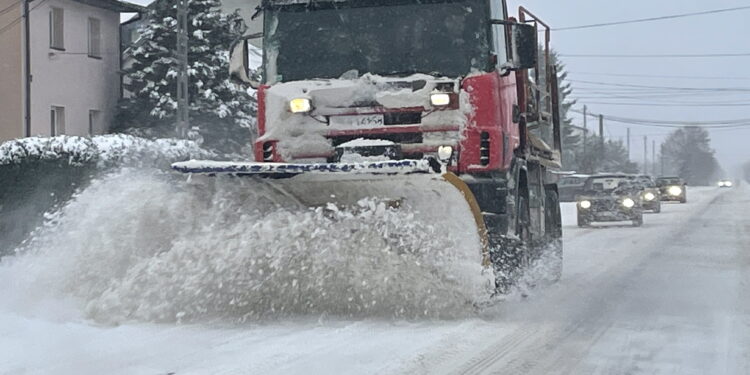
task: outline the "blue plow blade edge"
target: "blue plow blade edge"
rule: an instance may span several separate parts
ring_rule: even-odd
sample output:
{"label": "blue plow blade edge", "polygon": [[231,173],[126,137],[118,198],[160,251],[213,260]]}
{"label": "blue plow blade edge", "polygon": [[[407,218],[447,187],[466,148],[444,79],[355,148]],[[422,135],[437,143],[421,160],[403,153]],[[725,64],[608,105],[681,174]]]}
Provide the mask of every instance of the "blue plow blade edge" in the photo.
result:
{"label": "blue plow blade edge", "polygon": [[225,161],[202,161],[194,160],[172,164],[172,169],[183,173],[214,176],[219,175],[264,177],[271,178],[288,178],[303,174],[372,174],[393,175],[426,174],[440,173],[440,165],[434,161],[425,159],[423,160],[396,160],[349,163],[314,163],[310,164],[280,163],[239,162]]}

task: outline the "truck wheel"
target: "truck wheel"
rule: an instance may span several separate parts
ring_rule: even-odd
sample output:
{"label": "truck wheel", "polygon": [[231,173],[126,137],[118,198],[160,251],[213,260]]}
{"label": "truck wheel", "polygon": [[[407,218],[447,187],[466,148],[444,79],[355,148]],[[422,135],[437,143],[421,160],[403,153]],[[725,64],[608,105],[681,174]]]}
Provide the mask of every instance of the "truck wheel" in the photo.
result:
{"label": "truck wheel", "polygon": [[659,202],[658,201],[653,211],[653,213],[660,213],[661,211],[661,203]]}
{"label": "truck wheel", "polygon": [[530,221],[528,203],[525,197],[521,196],[517,200],[518,214],[518,224],[516,228],[516,239],[506,238],[503,244],[499,246],[491,252],[491,259],[494,266],[496,292],[500,294],[506,294],[510,292],[512,287],[520,278],[525,268],[529,262],[529,255],[531,243]]}
{"label": "truck wheel", "polygon": [[562,228],[560,204],[557,192],[551,189],[547,189],[545,193],[546,199],[546,205],[545,210],[546,216],[545,220],[549,222],[552,229],[547,232],[548,243],[545,256],[548,263],[546,279],[552,283],[556,283],[561,279],[563,271],[563,251]]}
{"label": "truck wheel", "polygon": [[686,203],[687,200],[686,197],[682,197],[680,200],[681,205],[682,204]]}
{"label": "truck wheel", "polygon": [[549,278],[552,283],[557,283],[562,278],[563,272],[563,261],[564,257],[563,252],[563,244],[562,239],[556,239],[550,244],[549,255],[550,266],[549,267]]}
{"label": "truck wheel", "polygon": [[632,222],[634,227],[641,227],[643,224],[643,217],[644,216],[640,215],[639,216],[633,219]]}

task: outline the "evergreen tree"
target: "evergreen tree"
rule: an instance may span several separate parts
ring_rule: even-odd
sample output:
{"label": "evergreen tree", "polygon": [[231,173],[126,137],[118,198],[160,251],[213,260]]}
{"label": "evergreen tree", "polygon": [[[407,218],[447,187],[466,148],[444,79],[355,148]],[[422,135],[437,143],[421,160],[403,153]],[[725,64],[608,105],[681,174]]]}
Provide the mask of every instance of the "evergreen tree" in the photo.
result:
{"label": "evergreen tree", "polygon": [[560,100],[561,139],[563,150],[563,168],[569,170],[577,170],[579,163],[578,151],[581,147],[582,143],[582,137],[581,133],[576,127],[569,115],[570,109],[576,104],[576,100],[570,99],[572,92],[572,86],[566,81],[568,74],[565,69],[565,65],[561,63],[556,52],[553,50],[552,57],[557,68]]}
{"label": "evergreen tree", "polygon": [[[239,152],[253,140],[255,125],[256,102],[254,97],[244,88],[231,82],[229,78],[229,53],[231,46],[246,32],[246,26],[239,13],[225,14],[220,13],[221,0],[190,0],[188,14],[189,58],[189,107],[191,135],[203,141],[204,147],[227,152]],[[126,71],[126,88],[133,96],[121,100],[117,123],[119,129],[140,129],[144,133],[160,136],[174,136],[177,106],[176,85],[178,64],[173,52],[176,44],[176,1],[158,0],[151,7],[146,24],[139,30],[141,37],[132,48],[133,64]]]}
{"label": "evergreen tree", "polygon": [[663,144],[663,155],[665,159],[665,174],[675,174],[686,180],[689,184],[698,185],[708,185],[720,174],[721,169],[714,155],[714,151],[710,145],[710,137],[707,131],[701,127],[689,126],[675,130],[671,133]]}
{"label": "evergreen tree", "polygon": [[606,140],[602,144],[600,136],[589,135],[586,140],[586,147],[580,147],[576,153],[577,157],[580,162],[577,170],[582,173],[588,173],[590,174],[602,172],[619,173],[639,173],[639,168],[638,164],[630,160],[627,153],[627,150],[622,141]]}

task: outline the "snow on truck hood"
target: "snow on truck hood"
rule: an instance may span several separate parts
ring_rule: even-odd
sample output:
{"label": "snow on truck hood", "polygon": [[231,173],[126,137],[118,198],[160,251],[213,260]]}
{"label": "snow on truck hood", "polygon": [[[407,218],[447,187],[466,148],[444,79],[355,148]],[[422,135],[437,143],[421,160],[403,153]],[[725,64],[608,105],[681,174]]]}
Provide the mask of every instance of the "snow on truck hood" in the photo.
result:
{"label": "snow on truck hood", "polygon": [[[432,126],[464,125],[471,107],[467,96],[459,90],[460,82],[456,79],[442,77],[438,78],[423,74],[416,74],[406,77],[384,77],[367,73],[356,79],[329,79],[298,81],[275,84],[265,91],[266,116],[265,133],[259,140],[279,140],[278,150],[285,159],[297,154],[319,154],[329,152],[332,148],[331,142],[324,137],[327,131],[332,130],[324,116],[339,113],[349,107],[354,113],[365,108],[381,107],[387,109],[412,108],[423,108],[427,109],[420,125],[424,128]],[[431,108],[430,97],[438,85],[453,84],[453,92],[459,94],[459,110],[444,110],[427,112]],[[311,99],[313,109],[311,116],[291,113],[288,109],[289,101],[298,98]]]}

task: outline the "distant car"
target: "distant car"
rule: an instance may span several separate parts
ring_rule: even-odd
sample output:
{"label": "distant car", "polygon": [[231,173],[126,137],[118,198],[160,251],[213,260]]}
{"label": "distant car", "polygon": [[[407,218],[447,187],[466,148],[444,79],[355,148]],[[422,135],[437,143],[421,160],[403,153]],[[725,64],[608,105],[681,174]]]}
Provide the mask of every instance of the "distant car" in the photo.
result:
{"label": "distant car", "polygon": [[725,180],[721,180],[718,182],[718,186],[724,188],[730,188],[734,185],[732,181],[724,179]]}
{"label": "distant car", "polygon": [[643,222],[643,212],[641,198],[641,188],[635,184],[630,176],[614,174],[612,175],[598,175],[587,178],[584,187],[584,193],[577,198],[577,223],[579,227],[584,227],[594,222],[632,221],[633,226],[641,226]]}
{"label": "distant car", "polygon": [[574,202],[577,195],[581,194],[585,182],[588,175],[576,175],[563,176],[558,183],[559,198],[561,202]]}
{"label": "distant car", "polygon": [[661,177],[656,180],[656,184],[660,191],[662,201],[678,201],[681,203],[687,203],[687,184],[680,177]]}
{"label": "distant car", "polygon": [[661,195],[660,191],[652,177],[647,175],[636,175],[631,177],[635,183],[641,187],[641,198],[643,209],[651,211],[654,213],[661,213]]}

